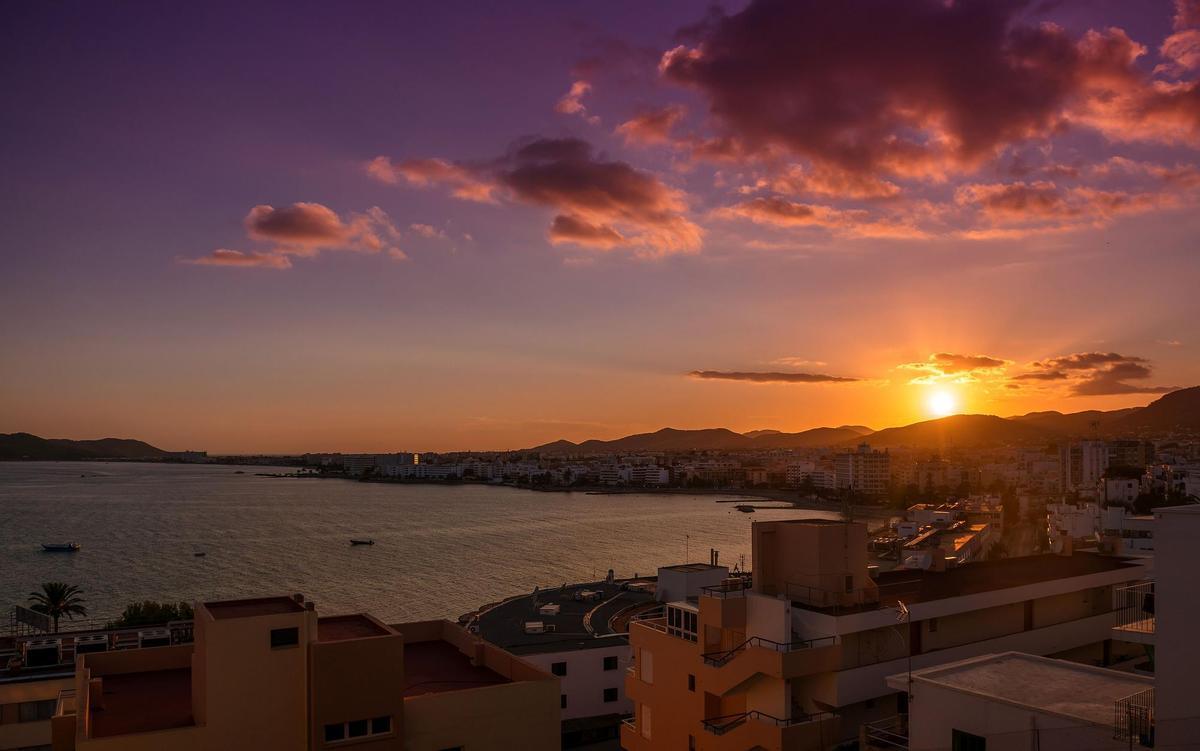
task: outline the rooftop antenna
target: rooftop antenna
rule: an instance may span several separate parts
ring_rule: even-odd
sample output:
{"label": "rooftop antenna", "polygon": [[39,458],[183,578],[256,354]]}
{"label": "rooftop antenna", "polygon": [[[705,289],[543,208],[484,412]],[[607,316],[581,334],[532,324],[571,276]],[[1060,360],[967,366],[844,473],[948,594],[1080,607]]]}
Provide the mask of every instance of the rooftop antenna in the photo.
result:
{"label": "rooftop antenna", "polygon": [[690,535],[685,535],[685,564],[690,562]]}

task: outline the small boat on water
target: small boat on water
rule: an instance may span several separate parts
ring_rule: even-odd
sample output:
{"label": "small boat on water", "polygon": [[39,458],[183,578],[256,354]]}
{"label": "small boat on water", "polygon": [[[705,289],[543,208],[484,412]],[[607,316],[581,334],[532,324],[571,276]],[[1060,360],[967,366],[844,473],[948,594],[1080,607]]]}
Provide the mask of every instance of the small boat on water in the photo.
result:
{"label": "small boat on water", "polygon": [[206,556],[206,552],[194,552],[194,557],[202,557]]}
{"label": "small boat on water", "polygon": [[353,546],[364,545],[373,545],[375,544],[373,539],[351,539],[349,543]]}
{"label": "small boat on water", "polygon": [[746,504],[740,504],[735,506],[736,510],[745,513],[754,513],[756,510],[754,506]]}
{"label": "small boat on water", "polygon": [[73,542],[66,542],[64,543],[42,543],[42,547],[45,552],[75,552],[79,550],[81,546],[77,543]]}

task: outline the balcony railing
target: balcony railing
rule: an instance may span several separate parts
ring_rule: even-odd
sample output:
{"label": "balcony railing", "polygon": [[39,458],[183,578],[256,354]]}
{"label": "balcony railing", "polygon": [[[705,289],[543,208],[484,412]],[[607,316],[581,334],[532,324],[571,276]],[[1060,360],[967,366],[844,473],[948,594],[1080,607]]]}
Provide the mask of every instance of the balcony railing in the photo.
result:
{"label": "balcony railing", "polygon": [[1114,591],[1116,603],[1116,628],[1128,631],[1151,634],[1156,631],[1154,582],[1142,582],[1137,584],[1119,588]]}
{"label": "balcony railing", "polygon": [[715,735],[722,735],[740,726],[750,719],[783,728],[806,723],[834,718],[836,715],[829,713],[803,714],[797,715],[790,718],[780,718],[755,710],[751,711],[715,717],[702,720],[705,730]]}
{"label": "balcony railing", "polygon": [[830,636],[821,638],[783,643],[761,637],[752,637],[729,650],[702,654],[704,662],[710,666],[721,667],[727,664],[740,653],[748,648],[754,647],[769,649],[782,653],[786,653],[823,646],[831,646],[836,643],[836,637]]}
{"label": "balcony railing", "polygon": [[746,592],[751,586],[751,580],[748,578],[740,578],[735,581],[731,580],[718,585],[708,586],[701,588],[702,595],[722,599],[744,597]]}
{"label": "balcony railing", "polygon": [[877,749],[883,751],[908,751],[908,715],[895,715],[894,716],[863,725],[863,736],[869,749]]}
{"label": "balcony railing", "polygon": [[1114,703],[1114,739],[1121,741],[1137,742],[1141,747],[1150,748],[1154,746],[1154,687],[1142,691],[1120,699]]}

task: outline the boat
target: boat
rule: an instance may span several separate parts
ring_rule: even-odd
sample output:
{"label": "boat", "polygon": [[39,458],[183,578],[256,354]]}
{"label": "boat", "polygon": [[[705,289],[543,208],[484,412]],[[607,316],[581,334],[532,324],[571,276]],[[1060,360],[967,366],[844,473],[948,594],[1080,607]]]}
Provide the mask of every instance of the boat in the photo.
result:
{"label": "boat", "polygon": [[350,544],[354,546],[361,545],[375,545],[373,539],[351,539]]}
{"label": "boat", "polygon": [[734,507],[739,511],[745,513],[754,513],[756,509],[754,506],[746,504],[740,504]]}
{"label": "boat", "polygon": [[43,550],[47,552],[75,552],[79,550],[81,546],[77,543],[73,542],[66,542],[64,543],[42,543]]}
{"label": "boat", "polygon": [[197,557],[202,557],[206,556],[206,552],[194,552],[194,556]]}

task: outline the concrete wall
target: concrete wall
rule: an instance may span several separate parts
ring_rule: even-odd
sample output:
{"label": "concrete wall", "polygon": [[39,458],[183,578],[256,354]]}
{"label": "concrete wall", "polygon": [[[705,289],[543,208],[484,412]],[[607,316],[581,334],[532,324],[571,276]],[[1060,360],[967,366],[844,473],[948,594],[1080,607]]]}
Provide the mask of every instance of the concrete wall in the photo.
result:
{"label": "concrete wall", "polygon": [[1200,548],[1200,506],[1174,507],[1155,510],[1156,528],[1155,598],[1156,602],[1156,709],[1157,747],[1176,747],[1197,748],[1200,744],[1200,715],[1197,684],[1200,673],[1200,650],[1196,649],[1197,626],[1200,622],[1200,583],[1195,570],[1196,553]]}
{"label": "concrete wall", "polygon": [[[807,587],[831,593],[845,593],[847,577],[851,577],[851,590],[861,590],[875,587],[867,575],[866,525],[861,524],[817,523],[800,521],[782,522],[755,522],[752,527],[754,591],[770,595],[788,593],[788,585]],[[790,594],[797,600],[798,590]]]}
{"label": "concrete wall", "polygon": [[1112,740],[1112,727],[1089,726],[1080,721],[1036,711],[961,692],[917,682],[914,686],[909,742],[910,751],[930,751],[950,748],[954,728],[986,738],[988,751],[1027,751],[1032,748],[1053,749],[1087,749],[1091,751],[1116,751],[1127,748],[1127,743]]}
{"label": "concrete wall", "polygon": [[461,746],[467,749],[520,749],[524,751],[556,751],[560,748],[559,691],[557,681],[541,680],[422,695],[405,699],[405,748],[409,751],[434,751]]}
{"label": "concrete wall", "polygon": [[[550,673],[553,663],[566,662],[567,674],[559,678],[561,693],[567,695],[567,707],[561,711],[561,720],[612,714],[632,714],[633,704],[626,695],[624,684],[625,672],[634,662],[629,644],[621,642],[607,647],[583,649],[564,652],[542,653],[523,656],[525,660]],[[616,702],[603,702],[603,695],[606,688],[617,688],[618,698]],[[616,670],[604,670],[605,657],[617,657],[617,666]]]}
{"label": "concrete wall", "polygon": [[355,747],[365,750],[404,748],[404,640],[399,634],[378,637],[329,642],[313,642],[310,647],[310,736],[312,750],[324,748],[324,725],[387,716],[391,718],[392,732],[386,736],[355,741]]}
{"label": "concrete wall", "polygon": [[49,744],[51,740],[51,721],[19,722],[19,711],[18,704],[26,702],[56,700],[61,690],[74,687],[74,678],[57,678],[53,679],[0,684],[0,750],[12,749]]}
{"label": "concrete wall", "polygon": [[656,600],[663,602],[670,602],[682,600],[699,595],[703,587],[720,585],[728,576],[728,567],[720,566],[715,568],[696,571],[681,571],[668,567],[659,567],[656,589]]}

